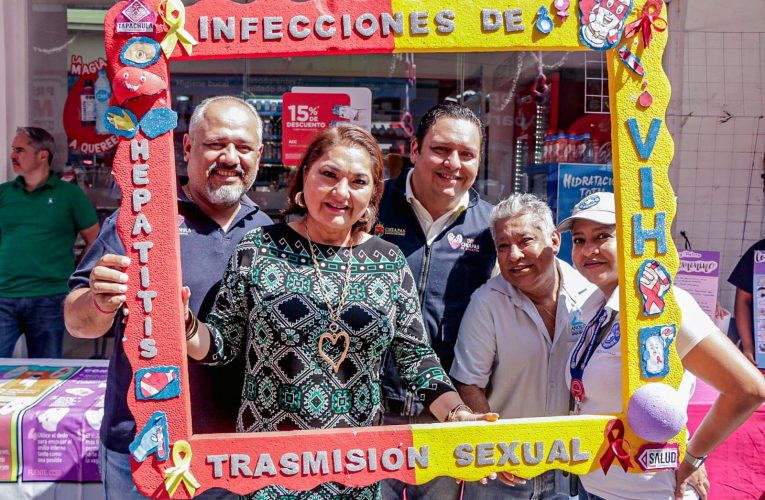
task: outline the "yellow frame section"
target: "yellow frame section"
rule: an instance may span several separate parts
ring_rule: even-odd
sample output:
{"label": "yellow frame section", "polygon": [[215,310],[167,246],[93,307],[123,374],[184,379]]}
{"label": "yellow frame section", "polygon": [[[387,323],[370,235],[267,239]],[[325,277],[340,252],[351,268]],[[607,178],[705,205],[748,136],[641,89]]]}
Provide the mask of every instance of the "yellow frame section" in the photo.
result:
{"label": "yellow frame section", "polygon": [[[414,426],[415,445],[430,443],[431,467],[417,471],[418,483],[448,473],[432,464],[449,464],[450,475],[454,475],[454,443],[460,435],[465,442],[507,442],[509,436],[518,441],[542,441],[548,450],[553,438],[567,440],[578,438],[591,449],[597,449],[596,443],[602,443],[599,453],[585,462],[564,466],[545,463],[504,467],[521,477],[531,477],[556,467],[581,475],[599,467],[598,460],[605,450],[604,431],[610,418],[619,418],[625,425],[625,440],[630,443],[632,467],[629,472],[642,472],[637,466],[636,454],[645,441],[630,430],[625,413],[631,395],[648,381],[641,376],[638,330],[644,327],[669,324],[680,325],[680,313],[671,291],[665,296],[666,306],[662,314],[649,318],[642,313],[642,302],[637,286],[639,269],[644,260],[658,259],[674,278],[678,265],[677,252],[669,232],[676,209],[674,194],[668,178],[668,169],[674,154],[674,144],[667,128],[665,116],[671,94],[669,81],[661,64],[669,33],[654,31],[650,46],[647,50],[637,36],[621,40],[607,55],[612,131],[613,165],[617,211],[621,324],[623,368],[623,414],[607,417],[582,416],[553,419],[514,420],[507,426],[500,424],[466,434],[450,425],[438,428],[438,437],[429,433],[431,428]],[[577,51],[590,49],[579,41],[578,2],[572,1],[569,9],[570,17],[562,24],[555,14],[551,2],[518,1],[511,4],[493,1],[479,2],[457,2],[447,6],[436,0],[392,0],[392,12],[428,12],[430,33],[426,36],[404,35],[396,38],[394,52],[456,52],[543,50]],[[649,239],[641,256],[633,252],[632,214],[642,214],[644,228],[652,227],[655,213],[666,213],[666,254],[659,254],[656,242]],[[481,9],[505,11],[521,8],[524,30],[506,34],[503,28],[489,34],[481,31]],[[616,50],[625,44],[642,60],[654,103],[646,110],[637,103],[644,81],[619,60]],[[640,159],[627,125],[627,120],[636,119],[644,141],[652,120],[657,118],[662,121],[659,134],[649,160]],[[642,166],[653,166],[654,208],[643,209],[639,170]],[[684,369],[672,343],[670,351],[670,373],[659,381],[678,389]],[[448,9],[454,13],[455,30],[448,34],[438,34],[433,19],[434,13]],[[554,24],[552,32],[545,36],[535,29],[536,13],[541,4],[547,7]],[[635,21],[641,16],[646,0],[636,0],[625,24]],[[479,467],[465,468],[463,479],[477,480],[487,473]],[[680,445],[680,457],[685,453],[685,431],[669,441]]]}
{"label": "yellow frame section", "polygon": [[[638,37],[623,40],[607,53],[612,129],[613,165],[617,206],[621,324],[623,359],[623,408],[627,408],[631,395],[648,381],[640,377],[639,328],[663,324],[679,325],[680,314],[671,292],[666,295],[666,307],[662,314],[652,317],[644,316],[637,286],[637,274],[642,263],[649,259],[658,259],[673,277],[678,267],[677,255],[668,230],[675,212],[675,201],[667,173],[674,151],[673,142],[666,127],[665,116],[670,96],[670,84],[661,64],[668,37],[668,31],[655,31],[649,50],[643,47]],[[631,431],[624,412],[618,415],[562,417],[508,420],[497,423],[471,423],[411,426],[413,445],[417,448],[428,445],[430,466],[416,469],[416,482],[422,483],[434,477],[446,475],[469,480],[478,480],[493,470],[508,470],[521,477],[533,477],[553,468],[583,474],[600,467],[600,459],[610,446],[604,434],[609,422],[615,418],[624,422],[632,463],[631,472],[638,472],[636,453],[645,442]],[[510,4],[496,0],[444,4],[443,0],[392,0],[391,12],[428,12],[430,34],[414,36],[406,34],[395,37],[395,52],[458,52],[548,50],[570,51],[589,50],[579,39],[579,8],[576,0],[572,0],[569,10],[570,17],[563,23],[557,17],[550,1],[519,0]],[[570,453],[575,439],[588,458],[579,460],[522,460],[520,464],[455,467],[455,443],[482,444],[488,445],[512,442],[542,444],[546,456],[556,441],[569,445]],[[642,255],[634,254],[633,214],[643,214],[643,226],[651,226],[655,213],[666,214],[666,253],[658,254],[658,245],[649,240]],[[502,28],[490,33],[481,31],[481,9],[490,9],[503,12],[520,8],[524,30],[508,33]],[[644,81],[619,61],[615,50],[626,44],[643,61],[654,102],[649,108],[643,108],[636,102]],[[642,161],[627,125],[632,118],[637,121],[643,140],[655,118],[662,121],[658,137],[649,159]],[[654,207],[644,208],[639,169],[644,166],[652,166]],[[682,374],[682,365],[673,347],[670,351],[670,374],[660,381],[678,389]],[[454,14],[455,29],[447,34],[439,33],[433,21],[435,14],[446,9]],[[541,5],[548,7],[555,27],[547,36],[535,28],[537,11]],[[634,22],[642,13],[646,0],[636,0],[625,23]],[[267,436],[237,436],[233,441],[243,443],[267,440]],[[386,427],[353,431],[361,433],[380,433],[381,443],[385,443]],[[685,448],[685,431],[670,441],[680,444],[681,457]],[[339,48],[327,53],[335,55],[344,52]],[[366,47],[364,51],[377,52],[374,47]],[[196,59],[195,55],[187,55],[186,60]]]}

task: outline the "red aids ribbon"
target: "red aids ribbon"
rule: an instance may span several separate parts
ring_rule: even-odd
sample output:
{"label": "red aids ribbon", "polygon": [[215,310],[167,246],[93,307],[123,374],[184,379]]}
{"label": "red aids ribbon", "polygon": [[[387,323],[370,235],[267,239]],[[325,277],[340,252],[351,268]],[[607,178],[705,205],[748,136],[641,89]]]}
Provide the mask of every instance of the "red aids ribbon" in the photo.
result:
{"label": "red aids ribbon", "polygon": [[640,287],[641,291],[645,297],[645,311],[650,312],[652,311],[653,306],[655,306],[659,312],[663,310],[665,304],[658,292],[661,285],[660,283],[656,283],[651,289],[645,285],[641,284]]}
{"label": "red aids ribbon", "polygon": [[[613,419],[608,424],[605,431],[605,436],[608,441],[609,447],[605,454],[600,460],[600,465],[606,475],[614,460],[617,459],[625,472],[627,472],[629,467],[633,466],[630,460],[631,448],[629,442],[624,439],[624,435],[625,431],[623,422],[618,419]],[[626,445],[627,451],[622,447]]]}
{"label": "red aids ribbon", "polygon": [[654,29],[658,32],[664,32],[667,28],[667,23],[665,19],[660,17],[663,5],[663,0],[647,0],[638,19],[634,22],[627,25],[624,32],[625,38],[630,38],[641,32],[644,47],[648,48],[651,41]]}

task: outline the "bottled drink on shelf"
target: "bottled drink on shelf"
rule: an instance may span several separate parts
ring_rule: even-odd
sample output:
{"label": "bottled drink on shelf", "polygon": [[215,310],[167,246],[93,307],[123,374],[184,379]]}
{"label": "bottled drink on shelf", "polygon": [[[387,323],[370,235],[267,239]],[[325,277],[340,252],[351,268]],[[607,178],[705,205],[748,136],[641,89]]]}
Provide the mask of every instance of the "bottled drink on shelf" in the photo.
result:
{"label": "bottled drink on shelf", "polygon": [[104,125],[104,114],[109,104],[109,100],[112,94],[111,85],[104,69],[98,71],[98,77],[95,83],[94,92],[95,101],[94,103],[95,125],[97,134],[102,135],[108,134],[108,132]]}
{"label": "bottled drink on shelf", "polygon": [[585,132],[582,136],[581,148],[580,146],[581,152],[581,163],[593,163],[593,146],[590,134]]}
{"label": "bottled drink on shelf", "polygon": [[571,134],[567,136],[567,147],[566,162],[578,162],[578,135]]}
{"label": "bottled drink on shelf", "polygon": [[562,132],[559,132],[556,138],[556,156],[555,161],[559,163],[567,161],[567,143],[568,143],[566,135]]}
{"label": "bottled drink on shelf", "polygon": [[95,126],[95,90],[92,80],[86,80],[80,96],[80,117],[82,126]]}

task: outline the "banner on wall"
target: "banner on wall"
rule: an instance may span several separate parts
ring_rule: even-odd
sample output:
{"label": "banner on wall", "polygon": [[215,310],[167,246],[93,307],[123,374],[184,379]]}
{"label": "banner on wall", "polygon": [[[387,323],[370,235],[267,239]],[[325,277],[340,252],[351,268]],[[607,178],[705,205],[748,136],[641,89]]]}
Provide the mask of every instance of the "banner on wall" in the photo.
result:
{"label": "banner on wall", "polygon": [[717,301],[717,295],[720,267],[720,252],[711,251],[683,250],[678,253],[680,262],[679,268],[675,278],[675,284],[692,295],[701,308],[714,321]]}
{"label": "banner on wall", "polygon": [[765,368],[765,251],[755,251],[754,257],[753,308],[753,334],[755,346],[755,357],[759,368]]}

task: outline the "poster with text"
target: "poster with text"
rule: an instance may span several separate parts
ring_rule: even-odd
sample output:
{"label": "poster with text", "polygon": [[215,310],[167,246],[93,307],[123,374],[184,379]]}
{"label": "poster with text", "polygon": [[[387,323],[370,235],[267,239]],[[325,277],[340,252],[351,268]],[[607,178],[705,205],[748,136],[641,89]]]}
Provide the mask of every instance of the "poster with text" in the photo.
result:
{"label": "poster with text", "polygon": [[346,95],[350,98],[350,102],[346,107],[336,110],[339,115],[345,118],[351,123],[371,132],[372,122],[372,92],[370,88],[360,87],[317,87],[295,86],[290,91],[294,93],[302,93],[341,94]]}
{"label": "poster with text", "polygon": [[295,166],[299,164],[306,149],[317,133],[340,122],[349,122],[346,111],[350,106],[350,97],[346,94],[302,93],[294,93],[290,92],[283,94],[282,136],[282,160],[285,165]]}
{"label": "poster with text", "polygon": [[678,252],[680,263],[675,279],[675,285],[690,293],[708,316],[714,320],[717,301],[719,274],[720,253],[711,251],[683,250]]}

